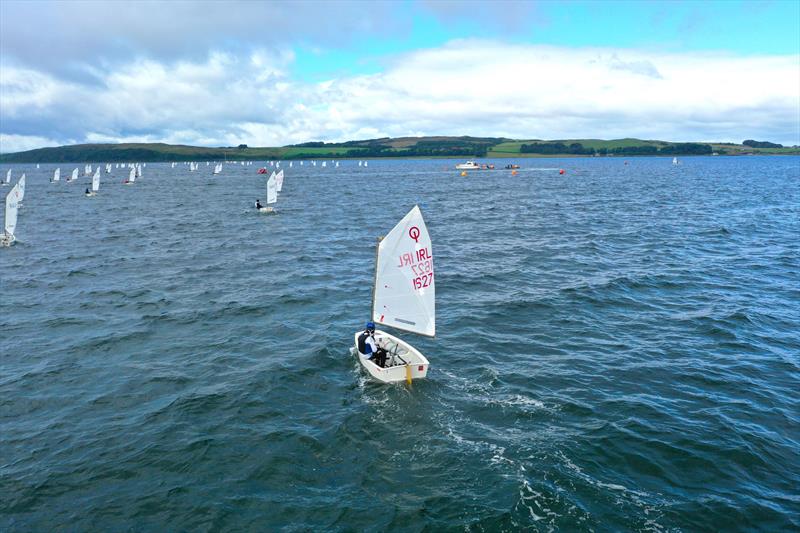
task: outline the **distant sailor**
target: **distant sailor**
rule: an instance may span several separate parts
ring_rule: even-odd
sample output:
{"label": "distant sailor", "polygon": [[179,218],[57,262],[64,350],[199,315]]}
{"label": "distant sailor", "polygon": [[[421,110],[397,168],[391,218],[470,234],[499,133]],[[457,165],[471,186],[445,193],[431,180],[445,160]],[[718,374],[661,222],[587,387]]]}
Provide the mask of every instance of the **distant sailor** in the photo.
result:
{"label": "distant sailor", "polygon": [[257,199],[256,203],[255,204],[256,209],[258,210],[262,209],[263,206],[260,203],[260,199]]}
{"label": "distant sailor", "polygon": [[375,327],[375,323],[370,321],[366,323],[365,331],[360,334],[358,338],[358,350],[361,355],[367,359],[373,360],[374,363],[381,367],[385,367],[387,353],[385,349],[379,347],[374,337]]}
{"label": "distant sailor", "polygon": [[86,196],[87,195],[90,195],[90,189],[87,187],[85,191]]}

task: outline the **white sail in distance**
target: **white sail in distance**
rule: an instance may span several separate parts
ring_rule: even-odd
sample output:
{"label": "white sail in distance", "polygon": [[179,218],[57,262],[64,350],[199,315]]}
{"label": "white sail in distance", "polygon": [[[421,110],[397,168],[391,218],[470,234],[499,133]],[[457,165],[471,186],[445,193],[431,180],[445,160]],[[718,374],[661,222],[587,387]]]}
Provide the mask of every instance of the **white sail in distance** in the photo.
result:
{"label": "white sail in distance", "polygon": [[270,177],[267,181],[266,189],[267,195],[267,204],[277,203],[277,197],[278,193],[277,188],[277,182],[275,173],[273,172]]}
{"label": "white sail in distance", "polygon": [[53,176],[52,181],[56,182],[60,181],[60,168],[56,168]]}
{"label": "white sail in distance", "polygon": [[284,180],[284,172],[285,171],[281,170],[275,175],[276,182],[277,192],[281,192],[282,191],[282,187]]}
{"label": "white sail in distance", "polygon": [[70,181],[72,181],[78,179],[79,170],[80,169],[76,167],[72,172]]}
{"label": "white sail in distance", "polygon": [[11,175],[12,171],[10,168],[7,172],[6,176],[5,181],[6,184],[10,183],[11,179]]}
{"label": "white sail in distance", "polygon": [[100,179],[100,167],[98,166],[95,172],[92,177],[92,191],[96,193],[99,189]]}
{"label": "white sail in distance", "polygon": [[420,209],[416,205],[391,231],[379,244],[376,265],[372,318],[374,322],[398,329],[431,337],[435,335],[435,287],[432,245],[430,237]]}
{"label": "white sail in distance", "polygon": [[137,174],[136,169],[131,169],[129,174],[129,178],[128,179],[129,183],[134,183],[137,176]]}
{"label": "white sail in distance", "polygon": [[16,186],[18,189],[18,202],[22,202],[24,198],[26,185],[26,175],[24,172],[21,177]]}
{"label": "white sail in distance", "polygon": [[6,197],[5,204],[5,214],[4,227],[6,235],[13,236],[16,228],[19,199],[19,187],[17,183],[10,191]]}

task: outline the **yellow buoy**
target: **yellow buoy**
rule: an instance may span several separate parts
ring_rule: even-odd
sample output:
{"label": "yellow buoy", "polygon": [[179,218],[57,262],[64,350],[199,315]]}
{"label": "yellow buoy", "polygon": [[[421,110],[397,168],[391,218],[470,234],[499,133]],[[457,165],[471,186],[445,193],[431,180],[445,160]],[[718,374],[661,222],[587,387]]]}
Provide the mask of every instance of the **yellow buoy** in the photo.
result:
{"label": "yellow buoy", "polygon": [[409,364],[406,364],[406,378],[407,384],[411,385],[412,381],[412,373],[411,368]]}
{"label": "yellow buoy", "polygon": [[461,174],[462,177],[467,175],[467,172],[466,171],[462,171]]}

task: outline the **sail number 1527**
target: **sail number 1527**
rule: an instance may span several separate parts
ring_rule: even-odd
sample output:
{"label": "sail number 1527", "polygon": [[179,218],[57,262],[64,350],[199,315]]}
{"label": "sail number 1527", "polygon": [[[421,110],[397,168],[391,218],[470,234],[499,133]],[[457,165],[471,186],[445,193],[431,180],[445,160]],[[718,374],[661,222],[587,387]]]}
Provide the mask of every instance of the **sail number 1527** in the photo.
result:
{"label": "sail number 1527", "polygon": [[412,285],[415,290],[425,288],[431,286],[433,282],[434,275],[432,261],[429,259],[421,262],[415,265],[410,265],[416,277],[412,278]]}

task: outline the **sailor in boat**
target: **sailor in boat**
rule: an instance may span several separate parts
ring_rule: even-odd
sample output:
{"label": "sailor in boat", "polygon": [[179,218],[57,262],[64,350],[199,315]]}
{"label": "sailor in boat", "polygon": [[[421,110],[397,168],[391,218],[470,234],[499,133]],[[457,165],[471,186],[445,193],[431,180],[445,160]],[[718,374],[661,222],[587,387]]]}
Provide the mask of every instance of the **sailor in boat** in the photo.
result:
{"label": "sailor in boat", "polygon": [[375,323],[370,321],[366,325],[365,331],[358,337],[358,350],[360,355],[365,358],[371,360],[380,367],[385,367],[387,354],[386,350],[379,346],[374,336],[375,330]]}
{"label": "sailor in boat", "polygon": [[85,195],[88,195],[86,196],[90,195],[90,189],[87,187],[85,191]]}
{"label": "sailor in boat", "polygon": [[263,206],[260,203],[260,199],[257,199],[256,203],[255,204],[256,209],[258,210],[262,209]]}

